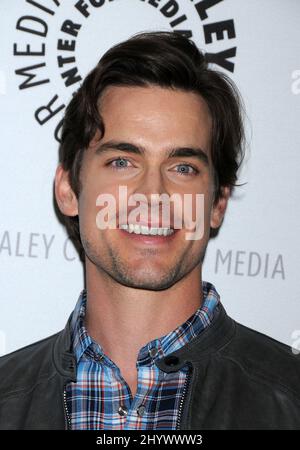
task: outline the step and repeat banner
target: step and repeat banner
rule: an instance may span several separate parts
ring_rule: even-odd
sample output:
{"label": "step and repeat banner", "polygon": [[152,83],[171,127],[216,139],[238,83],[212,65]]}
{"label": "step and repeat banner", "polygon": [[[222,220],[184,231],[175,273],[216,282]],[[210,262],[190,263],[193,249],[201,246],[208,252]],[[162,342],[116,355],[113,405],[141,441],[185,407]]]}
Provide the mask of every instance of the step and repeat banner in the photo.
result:
{"label": "step and repeat banner", "polygon": [[229,204],[223,225],[217,237],[209,242],[203,269],[203,279],[214,284],[229,315],[240,322],[289,345],[296,351],[300,349],[299,212],[300,132],[300,0],[292,0],[59,0],[0,0],[0,112],[1,116],[0,237],[0,354],[5,354],[55,333],[63,328],[84,285],[84,272],[76,251],[56,217],[53,202],[53,181],[58,159],[58,148],[64,109],[84,78],[108,48],[140,31],[171,30],[188,35],[205,52],[212,66],[233,78],[242,95],[246,106],[247,152],[238,182],[246,185],[237,189]]}

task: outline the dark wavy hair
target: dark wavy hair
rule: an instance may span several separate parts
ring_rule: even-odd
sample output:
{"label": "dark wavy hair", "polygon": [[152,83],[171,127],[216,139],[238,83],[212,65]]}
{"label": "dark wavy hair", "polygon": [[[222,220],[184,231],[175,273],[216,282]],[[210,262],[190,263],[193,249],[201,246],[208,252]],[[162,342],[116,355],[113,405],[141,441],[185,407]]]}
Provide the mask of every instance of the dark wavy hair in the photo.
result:
{"label": "dark wavy hair", "polygon": [[[222,187],[228,186],[232,192],[238,177],[237,173],[244,157],[244,145],[243,104],[238,89],[231,79],[223,73],[209,68],[205,58],[205,54],[200,51],[192,40],[177,32],[156,31],[154,32],[141,32],[134,35],[127,40],[115,45],[105,52],[94,69],[90,71],[66,108],[64,116],[59,151],[59,162],[68,173],[71,187],[78,199],[81,189],[80,172],[83,155],[93,137],[98,129],[104,136],[104,123],[99,111],[99,101],[105,88],[112,85],[125,86],[146,86],[157,85],[164,88],[178,89],[200,94],[209,107],[212,119],[212,141],[211,154],[215,175],[215,204],[222,194]],[[80,237],[78,216],[74,217],[64,216],[63,221],[71,238],[79,251],[83,251]]]}

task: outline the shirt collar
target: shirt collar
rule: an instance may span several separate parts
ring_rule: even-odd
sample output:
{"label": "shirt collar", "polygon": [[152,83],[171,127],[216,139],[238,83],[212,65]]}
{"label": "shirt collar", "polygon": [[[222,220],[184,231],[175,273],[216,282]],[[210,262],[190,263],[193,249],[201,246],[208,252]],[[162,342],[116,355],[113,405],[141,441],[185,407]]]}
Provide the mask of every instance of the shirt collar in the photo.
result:
{"label": "shirt collar", "polygon": [[[201,305],[183,324],[179,325],[176,329],[161,337],[154,339],[146,344],[140,349],[138,354],[137,365],[147,365],[151,364],[158,358],[164,357],[180,348],[195,337],[212,322],[214,315],[215,309],[220,302],[220,296],[212,283],[206,281],[202,281],[203,300]],[[73,312],[71,322],[71,328],[73,349],[78,363],[82,356],[84,354],[97,360],[101,360],[111,366],[115,366],[114,362],[104,353],[102,347],[90,337],[84,324],[85,310],[86,312],[87,292],[84,288],[80,294]]]}

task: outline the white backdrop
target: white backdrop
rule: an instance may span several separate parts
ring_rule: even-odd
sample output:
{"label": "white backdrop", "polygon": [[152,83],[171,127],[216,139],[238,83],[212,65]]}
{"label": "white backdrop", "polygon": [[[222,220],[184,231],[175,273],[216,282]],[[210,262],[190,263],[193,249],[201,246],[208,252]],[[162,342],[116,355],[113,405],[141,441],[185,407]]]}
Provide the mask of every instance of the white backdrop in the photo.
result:
{"label": "white backdrop", "polygon": [[[63,329],[83,286],[83,270],[76,253],[54,213],[52,194],[53,179],[58,160],[58,143],[55,137],[66,105],[84,77],[109,47],[139,31],[154,30],[186,30],[201,49],[211,54],[212,61],[233,78],[242,93],[248,114],[247,124],[248,146],[247,156],[239,181],[248,183],[237,190],[229,205],[223,226],[217,238],[209,243],[204,266],[203,279],[214,283],[228,313],[237,321],[295,347],[300,347],[299,262],[299,203],[300,135],[299,119],[300,107],[300,0],[226,0],[222,1],[160,0],[0,0],[0,99],[1,129],[0,226],[0,354],[5,354]],[[70,19],[73,23],[73,36],[65,31]],[[205,12],[203,5],[210,6]]]}

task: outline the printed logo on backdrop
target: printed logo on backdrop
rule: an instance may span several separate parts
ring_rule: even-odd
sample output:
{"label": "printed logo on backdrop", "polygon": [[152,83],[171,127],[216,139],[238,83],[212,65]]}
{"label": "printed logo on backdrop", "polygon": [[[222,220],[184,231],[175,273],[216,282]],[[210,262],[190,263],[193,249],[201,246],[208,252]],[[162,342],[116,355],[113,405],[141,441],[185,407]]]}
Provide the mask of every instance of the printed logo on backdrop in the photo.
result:
{"label": "printed logo on backdrop", "polygon": [[[18,87],[20,91],[38,89],[42,86],[48,85],[47,93],[34,108],[33,115],[35,122],[42,126],[46,125],[48,130],[50,126],[55,139],[59,142],[62,123],[63,110],[71,97],[79,87],[86,73],[81,73],[77,50],[81,38],[82,30],[89,26],[95,16],[100,20],[103,8],[110,8],[111,16],[110,22],[114,25],[117,20],[123,21],[117,14],[117,8],[126,5],[126,13],[130,16],[138,6],[144,8],[146,13],[155,11],[158,20],[163,20],[164,28],[184,35],[192,39],[201,30],[203,42],[197,43],[205,52],[207,61],[225,72],[234,73],[236,50],[235,39],[236,37],[234,19],[226,17],[217,21],[211,19],[215,10],[224,0],[181,1],[169,0],[80,0],[65,2],[58,0],[24,0],[29,11],[17,18],[16,29],[20,40],[13,43],[13,53],[16,63],[15,73],[18,81]],[[101,31],[96,31],[91,26],[90,31],[95,34],[95,39],[98,44],[87,48],[88,53],[95,52],[96,62],[101,58]],[[54,69],[58,73],[63,86],[63,93],[58,93],[57,83],[50,79]],[[144,31],[147,27],[141,22],[139,26],[140,31]],[[51,53],[48,49],[51,44]],[[55,47],[55,55],[52,54]]]}

